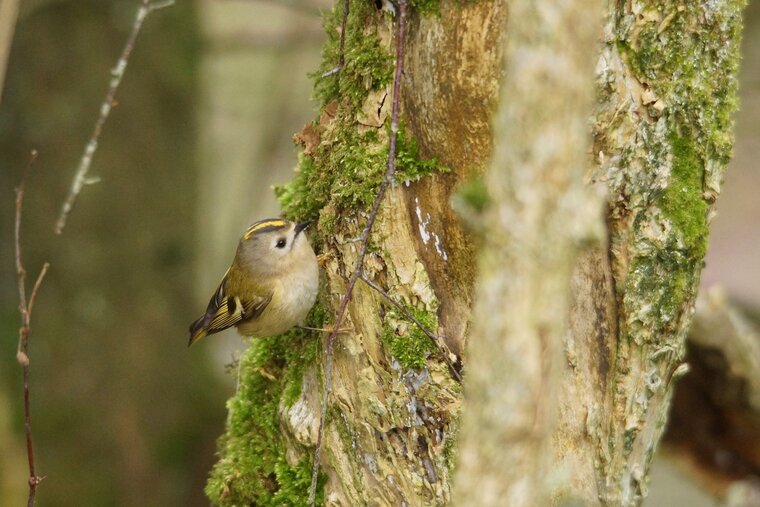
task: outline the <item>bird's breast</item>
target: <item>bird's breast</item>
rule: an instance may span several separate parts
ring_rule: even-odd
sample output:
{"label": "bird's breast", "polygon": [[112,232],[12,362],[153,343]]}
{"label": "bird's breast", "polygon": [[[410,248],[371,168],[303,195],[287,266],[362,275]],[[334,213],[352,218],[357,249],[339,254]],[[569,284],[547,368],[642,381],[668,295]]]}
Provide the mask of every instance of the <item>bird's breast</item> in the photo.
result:
{"label": "bird's breast", "polygon": [[319,287],[319,281],[318,266],[315,259],[314,264],[295,272],[291,271],[277,280],[274,285],[272,299],[263,312],[257,317],[240,324],[239,329],[240,333],[247,336],[265,337],[283,333],[293,327],[302,323],[315,302]]}

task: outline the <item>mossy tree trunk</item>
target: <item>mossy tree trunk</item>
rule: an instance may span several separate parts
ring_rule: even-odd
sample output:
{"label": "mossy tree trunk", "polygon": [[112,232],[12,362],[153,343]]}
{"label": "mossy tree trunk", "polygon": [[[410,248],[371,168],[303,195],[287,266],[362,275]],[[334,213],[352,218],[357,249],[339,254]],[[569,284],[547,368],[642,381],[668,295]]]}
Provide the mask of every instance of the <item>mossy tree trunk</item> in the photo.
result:
{"label": "mossy tree trunk", "polygon": [[[682,374],[683,342],[693,305],[706,242],[708,218],[730,150],[741,1],[684,6],[677,3],[609,2],[601,59],[597,60],[598,106],[594,135],[596,167],[587,159],[589,178],[607,191],[608,218],[588,212],[596,201],[583,186],[581,154],[592,144],[584,141],[583,105],[594,73],[581,48],[568,55],[565,68],[544,71],[569,80],[547,89],[541,73],[530,75],[502,99],[513,138],[493,140],[489,125],[498,94],[507,17],[506,2],[415,2],[405,40],[408,56],[403,85],[403,127],[400,133],[397,182],[387,196],[372,237],[364,272],[444,338],[451,351],[462,353],[469,325],[476,241],[461,226],[449,203],[457,190],[468,201],[461,209],[491,237],[483,262],[499,236],[513,239],[495,245],[505,256],[505,269],[482,273],[505,292],[490,305],[477,307],[505,325],[479,326],[478,338],[492,341],[538,365],[550,365],[552,393],[541,407],[509,399],[497,409],[529,422],[541,417],[536,466],[522,473],[554,500],[577,499],[585,505],[635,505],[645,496],[648,466],[664,425],[674,378]],[[450,375],[439,349],[377,293],[360,282],[352,297],[346,322],[353,330],[339,336],[332,358],[333,377],[323,444],[319,502],[331,505],[448,505],[462,388]],[[386,166],[394,19],[363,0],[350,0],[343,70],[315,80],[322,107],[319,117],[295,136],[303,151],[295,180],[277,191],[286,216],[317,220],[314,244],[326,257],[323,296],[311,315],[309,325],[330,324],[358,255],[357,241]],[[217,505],[303,505],[307,496],[313,450],[317,438],[324,364],[318,335],[293,330],[284,336],[254,341],[242,360],[239,390],[229,404],[230,418],[206,492]],[[521,184],[500,194],[498,172],[487,177],[495,199],[488,205],[484,185],[466,184],[484,172],[494,143],[503,149],[501,160]],[[331,70],[339,61],[341,1],[325,22],[328,37],[319,74]],[[551,20],[575,28],[599,18],[595,2],[576,2]],[[521,200],[528,194],[539,204],[523,221],[487,219],[510,199]],[[588,48],[594,30],[546,34],[538,20],[535,29],[555,47]],[[464,365],[479,386],[488,386],[488,365],[475,355]],[[509,273],[528,273],[537,290],[519,306],[521,295]],[[555,143],[545,132],[557,134],[555,160],[540,160],[542,142]],[[543,385],[545,371],[538,367],[523,370],[529,385]],[[495,375],[492,390],[515,389],[503,375]],[[465,444],[482,429],[472,413]],[[538,478],[549,468],[559,471],[548,487]],[[515,240],[520,228],[531,235],[528,249]],[[520,68],[521,47],[515,46],[509,69]],[[521,28],[525,44],[535,44],[529,23]],[[527,2],[511,16],[537,15]],[[514,440],[537,437],[531,432],[513,432]],[[519,166],[532,155],[539,164]],[[473,494],[493,492],[487,488],[473,488]],[[545,104],[546,114],[530,113]],[[529,342],[538,335],[544,345]]]}
{"label": "mossy tree trunk", "polygon": [[[403,84],[403,116],[399,144],[397,183],[388,194],[371,239],[371,252],[365,262],[365,273],[436,333],[442,334],[451,350],[461,352],[466,334],[474,273],[473,243],[450,208],[449,199],[460,185],[485,169],[491,146],[489,119],[497,94],[505,10],[503,2],[465,4],[446,2],[439,6],[418,4],[413,7],[405,40],[408,57]],[[437,349],[423,333],[367,285],[359,282],[351,300],[347,321],[354,331],[339,335],[333,356],[333,377],[322,455],[321,501],[335,505],[445,505],[450,499],[451,461],[462,390]],[[311,326],[330,323],[358,254],[357,240],[386,168],[394,18],[363,0],[351,0],[345,42],[345,67],[337,74],[316,80],[316,92],[322,103],[322,113],[295,136],[303,151],[295,181],[277,190],[285,213],[295,219],[318,219],[312,238],[318,250],[327,253],[323,297],[311,316]],[[293,331],[286,336],[254,342],[243,360],[239,393],[231,402],[228,430],[221,443],[221,456],[206,491],[216,504],[303,505],[307,496],[312,457],[318,429],[323,368],[319,335]],[[325,22],[328,37],[319,74],[338,64],[342,1]]]}

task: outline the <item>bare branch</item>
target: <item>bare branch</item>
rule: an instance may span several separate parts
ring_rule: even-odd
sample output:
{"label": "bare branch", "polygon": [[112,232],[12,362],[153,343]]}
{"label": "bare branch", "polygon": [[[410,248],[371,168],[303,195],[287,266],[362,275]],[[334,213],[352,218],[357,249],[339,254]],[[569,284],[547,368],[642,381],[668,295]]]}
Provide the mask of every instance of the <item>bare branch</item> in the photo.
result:
{"label": "bare branch", "polygon": [[50,262],[45,262],[42,267],[33,287],[30,297],[29,296],[27,311],[30,316],[32,312],[34,303],[35,303],[39,290],[44,279],[50,266]]}
{"label": "bare branch", "polygon": [[[37,151],[33,150],[18,187],[16,188],[14,241],[15,245],[15,260],[18,284],[19,302],[19,311],[21,318],[18,347],[16,357],[23,370],[24,424],[25,428],[29,474],[28,484],[29,490],[27,506],[33,507],[35,503],[37,485],[44,479],[36,473],[30,405],[30,367],[29,344],[32,311],[41,287],[50,265],[46,262],[41,268],[28,299],[26,291],[26,271],[24,267],[21,244],[21,221],[26,178],[37,156]],[[83,186],[97,182],[97,178],[87,177],[93,156],[97,148],[99,136],[114,104],[114,97],[121,81],[130,55],[145,18],[149,13],[173,4],[173,0],[152,2],[143,0],[137,12],[130,35],[119,60],[112,72],[112,77],[91,137],[86,146],[69,193],[62,207],[61,213],[55,227],[55,234],[61,234],[66,223],[67,218]]]}
{"label": "bare branch", "polygon": [[142,0],[141,5],[138,9],[134,20],[131,32],[116,65],[111,71],[111,78],[105,98],[101,105],[99,115],[95,123],[94,129],[81,158],[68,195],[62,206],[60,214],[55,226],[55,233],[60,235],[65,227],[68,216],[72,209],[80,192],[85,185],[95,183],[97,179],[88,178],[88,174],[94,154],[97,150],[99,137],[114,105],[114,99],[125,72],[130,56],[145,19],[151,12],[173,5],[173,0],[161,1]]}
{"label": "bare branch", "polygon": [[24,405],[24,422],[26,438],[29,473],[28,486],[29,486],[28,507],[33,507],[36,495],[36,488],[43,478],[36,475],[30,407],[30,377],[29,338],[31,331],[31,318],[33,306],[49,266],[49,262],[44,264],[35,282],[29,299],[27,299],[25,286],[26,272],[23,263],[21,244],[21,221],[26,178],[37,156],[37,151],[33,150],[18,187],[16,188],[14,241],[15,245],[15,259],[18,283],[19,303],[19,310],[21,318],[21,325],[19,329],[19,342],[17,352],[17,360],[22,367],[23,373]]}
{"label": "bare branch", "polygon": [[[363,263],[369,247],[369,239],[385,194],[388,188],[394,179],[396,168],[396,147],[399,119],[399,99],[404,53],[403,38],[406,14],[406,0],[399,0],[396,33],[396,58],[394,74],[392,102],[391,123],[387,169],[370,212],[368,221],[361,235],[361,250],[340,306],[333,329],[327,339],[324,350],[325,364],[325,379],[323,387],[320,421],[312,472],[312,478],[309,493],[309,505],[313,507],[315,503],[322,441],[324,434],[324,426],[327,409],[327,401],[331,390],[332,376],[332,355],[335,339],[338,334],[352,293],[357,281],[362,273]],[[339,67],[344,65],[344,45],[348,11],[348,0],[344,0],[344,6]]]}

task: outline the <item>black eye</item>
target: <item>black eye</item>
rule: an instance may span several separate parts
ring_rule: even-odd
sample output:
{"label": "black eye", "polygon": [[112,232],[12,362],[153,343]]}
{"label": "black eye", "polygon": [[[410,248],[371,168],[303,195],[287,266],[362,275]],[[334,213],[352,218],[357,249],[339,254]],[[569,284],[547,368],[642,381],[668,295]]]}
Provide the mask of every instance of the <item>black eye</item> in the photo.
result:
{"label": "black eye", "polygon": [[278,248],[284,248],[286,245],[286,240],[283,238],[281,238],[277,241],[276,246]]}

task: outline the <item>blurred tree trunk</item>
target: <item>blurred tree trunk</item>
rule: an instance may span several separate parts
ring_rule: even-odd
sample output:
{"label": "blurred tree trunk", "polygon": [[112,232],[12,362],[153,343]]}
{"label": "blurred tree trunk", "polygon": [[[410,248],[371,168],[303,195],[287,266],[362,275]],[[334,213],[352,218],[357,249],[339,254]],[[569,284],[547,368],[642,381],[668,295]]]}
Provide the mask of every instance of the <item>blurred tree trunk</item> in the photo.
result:
{"label": "blurred tree trunk", "polygon": [[2,102],[3,91],[9,54],[18,13],[18,8],[19,0],[0,0],[0,102]]}
{"label": "blurred tree trunk", "polygon": [[[560,399],[564,369],[563,340],[567,335],[571,293],[569,287],[579,248],[602,238],[602,201],[584,183],[591,140],[587,125],[593,104],[594,61],[601,24],[602,2],[595,0],[553,1],[511,0],[506,59],[506,74],[498,113],[494,120],[496,143],[490,169],[484,179],[491,200],[481,216],[484,240],[480,256],[473,334],[467,355],[466,398],[463,415],[455,503],[460,506],[548,506],[548,496],[561,483],[559,463],[552,454],[552,435],[563,408],[577,402],[577,393],[565,391]],[[575,481],[593,479],[591,467],[564,471]],[[588,496],[581,504],[592,505],[595,497]]]}
{"label": "blurred tree trunk", "polygon": [[[506,21],[505,2],[416,2],[405,40],[408,57],[403,85],[404,125],[400,141],[398,183],[385,199],[364,272],[444,337],[452,352],[465,350],[474,275],[474,241],[449,207],[452,196],[485,241],[472,356],[464,356],[469,408],[464,422],[459,503],[477,505],[541,505],[544,497],[590,505],[637,505],[645,497],[648,466],[664,425],[674,379],[683,374],[684,338],[693,306],[706,245],[709,216],[730,151],[742,2],[683,6],[675,2],[609,2],[601,57],[596,61],[598,99],[594,136],[595,169],[587,159],[589,179],[607,191],[607,222],[583,180],[583,157],[592,143],[585,135],[592,78],[591,41],[598,36],[596,3],[515,2],[506,82],[496,143],[489,127],[499,88]],[[462,391],[427,338],[373,290],[360,282],[349,305],[350,332],[340,336],[331,357],[333,375],[322,454],[321,501],[329,505],[440,505],[449,504]],[[331,322],[357,257],[357,239],[385,168],[393,19],[362,0],[351,0],[346,36],[342,71],[315,80],[322,114],[295,137],[304,150],[295,180],[277,191],[285,213],[296,219],[318,219],[314,242],[327,257],[324,296],[310,319],[313,326]],[[228,427],[220,442],[220,456],[206,489],[215,504],[303,505],[319,423],[323,358],[315,336],[293,331],[284,336],[255,341],[243,359],[238,394],[230,401]],[[340,4],[325,22],[328,36],[319,75],[339,62]],[[495,144],[495,163],[482,185],[471,180],[483,172]],[[488,474],[472,479],[474,461],[493,465]]]}

